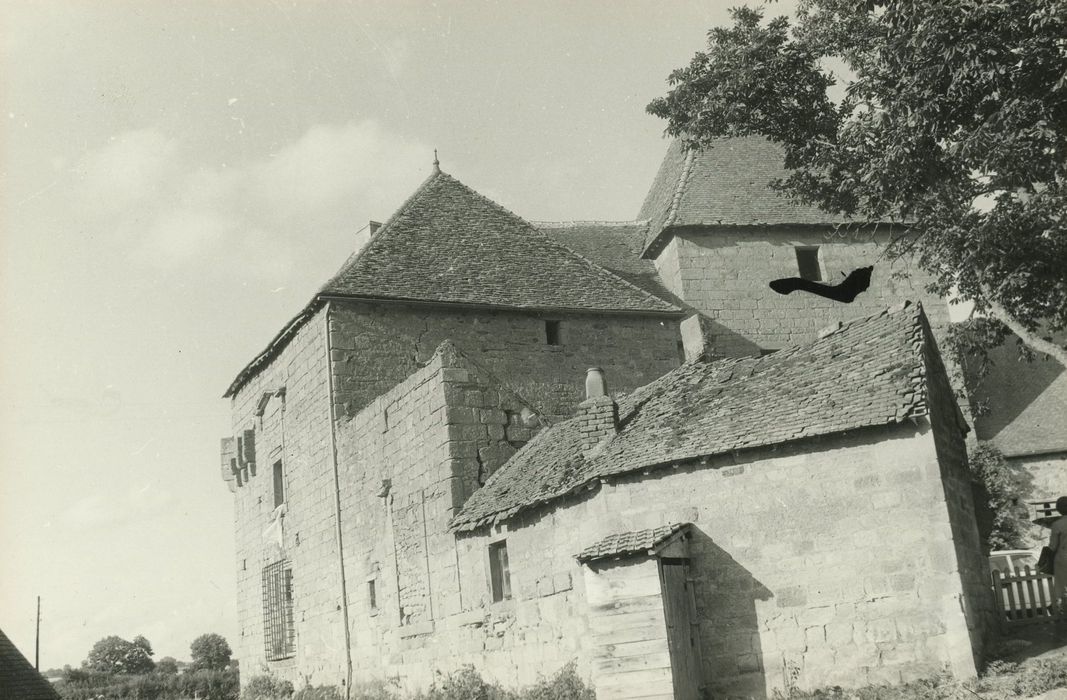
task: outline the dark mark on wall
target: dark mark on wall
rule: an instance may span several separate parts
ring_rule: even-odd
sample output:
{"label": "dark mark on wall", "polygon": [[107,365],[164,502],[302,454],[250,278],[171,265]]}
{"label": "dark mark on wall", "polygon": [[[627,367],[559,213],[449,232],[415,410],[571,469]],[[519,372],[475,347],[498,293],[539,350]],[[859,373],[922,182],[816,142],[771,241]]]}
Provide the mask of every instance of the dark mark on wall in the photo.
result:
{"label": "dark mark on wall", "polygon": [[840,283],[836,285],[829,285],[797,277],[778,279],[772,281],[768,284],[775,292],[785,295],[797,290],[809,292],[818,296],[845,303],[851,303],[861,293],[869,288],[873,265],[854,270]]}

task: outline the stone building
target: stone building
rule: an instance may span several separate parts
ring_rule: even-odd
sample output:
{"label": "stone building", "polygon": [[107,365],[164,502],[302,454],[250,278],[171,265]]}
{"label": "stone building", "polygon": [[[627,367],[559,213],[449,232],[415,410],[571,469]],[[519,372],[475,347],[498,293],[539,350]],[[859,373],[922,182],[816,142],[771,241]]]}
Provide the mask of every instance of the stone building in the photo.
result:
{"label": "stone building", "polygon": [[[941,669],[971,676],[986,628],[986,579],[964,472],[963,420],[955,406],[934,339],[947,323],[947,304],[924,293],[922,275],[900,278],[878,263],[870,290],[848,307],[800,294],[779,297],[765,286],[769,278],[797,275],[830,281],[877,258],[888,225],[841,230],[836,220],[779,199],[765,184],[781,172],[781,153],[758,139],[731,139],[700,155],[671,147],[637,221],[529,224],[437,169],[386,224],[371,226],[357,251],[230,385],[234,435],[222,440],[222,475],[234,493],[240,637],[236,649],[247,677],[266,671],[294,682],[343,686],[386,676],[413,690],[467,661],[507,685],[529,683],[573,660],[602,697],[623,697],[631,684],[657,696],[736,691],[759,697],[775,688],[894,679]],[[604,369],[613,393],[587,399],[581,381],[591,365]],[[888,315],[883,309],[907,298],[923,301]]]}
{"label": "stone building", "polygon": [[[1029,482],[1028,504],[1033,520],[1047,520],[1058,497],[1067,494],[1067,373],[1059,363],[1039,353],[1031,363],[1020,360],[1014,337],[1009,337],[1002,345],[990,351],[991,366],[986,377],[977,377],[976,366],[969,366],[968,386],[972,399],[984,406],[974,420],[977,439],[994,444]],[[1039,547],[1048,541],[1048,529],[1035,525],[1028,534],[1030,547]],[[1062,344],[1067,342],[1067,336],[1061,334],[1053,340]]]}

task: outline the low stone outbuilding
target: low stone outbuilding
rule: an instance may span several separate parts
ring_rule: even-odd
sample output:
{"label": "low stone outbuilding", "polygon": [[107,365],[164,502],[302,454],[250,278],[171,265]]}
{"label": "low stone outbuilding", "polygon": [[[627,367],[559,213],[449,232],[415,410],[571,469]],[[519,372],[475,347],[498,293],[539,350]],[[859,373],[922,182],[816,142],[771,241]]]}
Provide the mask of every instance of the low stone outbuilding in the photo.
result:
{"label": "low stone outbuilding", "polygon": [[[592,398],[581,406],[577,417],[542,432],[474,493],[453,521],[461,575],[477,579],[488,551],[506,552],[510,599],[485,603],[486,615],[511,615],[500,654],[484,653],[480,665],[492,672],[498,655],[521,654],[522,639],[552,640],[527,658],[544,658],[569,641],[601,697],[700,697],[700,693],[762,697],[777,689],[901,681],[947,670],[959,677],[973,676],[989,626],[992,600],[976,527],[964,448],[965,425],[921,307],[911,305],[827,330],[816,342],[757,358],[689,363],[614,403]],[[495,579],[481,584],[495,591]]]}

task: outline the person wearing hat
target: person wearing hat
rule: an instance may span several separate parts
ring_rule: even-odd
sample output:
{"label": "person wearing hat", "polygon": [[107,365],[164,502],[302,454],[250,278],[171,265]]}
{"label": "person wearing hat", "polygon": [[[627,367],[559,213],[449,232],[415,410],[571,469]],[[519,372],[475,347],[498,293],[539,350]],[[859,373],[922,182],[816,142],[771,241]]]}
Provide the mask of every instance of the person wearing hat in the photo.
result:
{"label": "person wearing hat", "polygon": [[1067,516],[1067,496],[1061,496],[1056,501],[1056,509],[1061,516],[1052,523],[1048,548],[1054,551],[1053,568],[1053,582],[1052,597],[1061,614],[1067,614],[1067,602],[1063,599],[1067,591]]}

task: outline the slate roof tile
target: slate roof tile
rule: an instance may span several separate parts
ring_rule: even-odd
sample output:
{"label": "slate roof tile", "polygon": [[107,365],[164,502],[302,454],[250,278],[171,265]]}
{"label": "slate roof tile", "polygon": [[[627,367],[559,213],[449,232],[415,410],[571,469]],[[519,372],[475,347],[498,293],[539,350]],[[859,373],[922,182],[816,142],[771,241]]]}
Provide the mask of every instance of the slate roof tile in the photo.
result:
{"label": "slate roof tile", "polygon": [[44,679],[4,633],[0,629],[0,698],[15,700],[58,700],[59,696],[50,683]]}
{"label": "slate roof tile", "polygon": [[580,563],[588,563],[594,561],[614,558],[641,553],[647,553],[664,542],[676,533],[689,526],[689,523],[676,523],[632,532],[612,534],[587,547],[575,556]]}
{"label": "slate roof tile", "polygon": [[435,172],[374,236],[322,289],[321,294],[513,307],[642,312],[677,312],[679,308],[615,275],[537,230],[534,226],[441,171]]}
{"label": "slate roof tile", "polygon": [[[978,362],[974,360],[964,363],[969,391],[973,399],[987,404],[989,410],[975,417],[975,429],[978,440],[991,441],[1008,457],[1058,453],[1067,451],[1067,373],[1061,365],[1040,352],[1032,362],[1021,362],[1013,334],[999,346],[988,351],[992,364],[986,377],[977,376]],[[1067,347],[1067,333],[1052,334],[1052,341]]]}
{"label": "slate roof tile", "polygon": [[578,420],[567,420],[539,433],[476,491],[452,521],[454,531],[470,530],[586,488],[595,488],[602,478],[749,448],[767,446],[864,427],[897,423],[927,413],[924,346],[933,342],[921,305],[915,304],[842,324],[838,329],[807,345],[783,349],[766,356],[690,362],[618,400],[620,431],[595,451],[583,452]]}
{"label": "slate roof tile", "polygon": [[648,231],[649,221],[618,221],[532,222],[535,227],[564,245],[636,286],[658,297],[672,302],[677,306],[683,303],[667,290],[660,280],[654,262],[640,257]]}
{"label": "slate roof tile", "polygon": [[711,146],[701,150],[686,150],[679,139],[671,143],[637,218],[651,222],[644,244],[645,255],[653,257],[665,240],[665,231],[673,227],[692,226],[823,225],[846,223],[848,219],[827,213],[779,194],[769,183],[787,175],[782,147],[759,136],[720,138]]}

